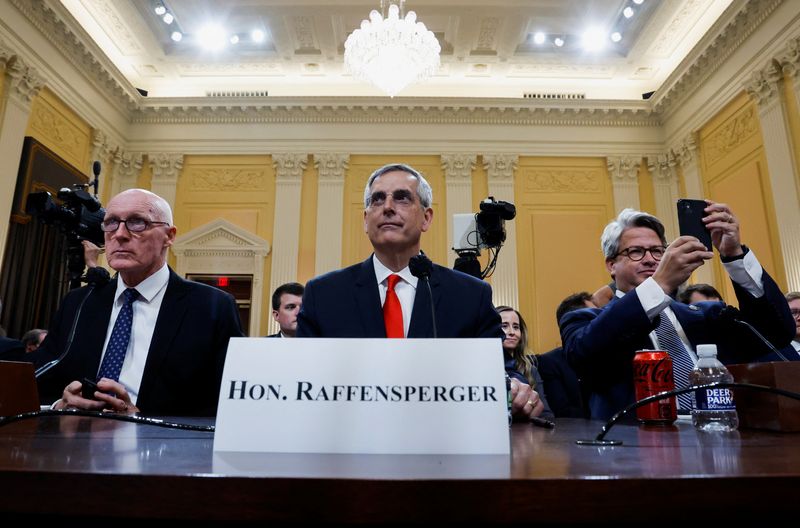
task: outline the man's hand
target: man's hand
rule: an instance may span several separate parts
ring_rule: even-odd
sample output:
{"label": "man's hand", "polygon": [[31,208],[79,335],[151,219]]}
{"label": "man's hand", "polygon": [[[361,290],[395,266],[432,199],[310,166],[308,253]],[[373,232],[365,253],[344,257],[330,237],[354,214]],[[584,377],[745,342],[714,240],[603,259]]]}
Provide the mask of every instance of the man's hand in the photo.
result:
{"label": "man's hand", "polygon": [[704,208],[707,215],[702,219],[711,234],[712,243],[723,257],[735,257],[743,254],[740,238],[740,231],[739,224],[737,219],[727,205],[706,200],[708,207]]}
{"label": "man's hand", "polygon": [[98,259],[100,254],[105,251],[101,248],[100,248],[91,242],[87,240],[83,240],[82,243],[84,256],[84,260],[88,268],[96,268],[98,265]]}
{"label": "man's hand", "polygon": [[511,383],[512,407],[512,415],[516,417],[529,418],[538,416],[544,411],[544,406],[537,392],[531,389],[530,385],[522,383],[512,378]]}
{"label": "man's hand", "polygon": [[703,264],[705,260],[713,258],[713,253],[707,250],[703,244],[696,238],[691,236],[681,236],[674,241],[667,248],[657,268],[652,277],[661,287],[667,295],[673,294],[690,276],[692,272]]}
{"label": "man's hand", "polygon": [[87,410],[114,412],[124,414],[134,414],[139,412],[138,408],[131,403],[130,396],[122,384],[106,378],[102,378],[97,383],[98,390],[94,394],[95,400],[86,399],[81,396],[82,383],[78,381],[73,381],[64,389],[61,400],[60,399],[53,408],[58,409],[72,408]]}

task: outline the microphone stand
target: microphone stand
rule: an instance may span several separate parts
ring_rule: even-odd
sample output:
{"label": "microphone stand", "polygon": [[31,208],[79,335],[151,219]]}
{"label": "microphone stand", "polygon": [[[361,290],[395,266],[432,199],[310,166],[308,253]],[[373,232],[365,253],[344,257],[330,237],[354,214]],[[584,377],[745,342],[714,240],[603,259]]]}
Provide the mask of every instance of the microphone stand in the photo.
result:
{"label": "microphone stand", "polygon": [[793,392],[766,386],[754,384],[733,382],[715,382],[707,384],[689,386],[685,388],[662,392],[658,394],[644,398],[634,403],[629,405],[611,417],[603,426],[599,434],[592,440],[576,440],[577,445],[602,446],[615,446],[624,444],[621,440],[605,440],[605,436],[614,425],[625,415],[629,412],[642,406],[665,398],[671,396],[689,393],[699,390],[713,388],[738,388],[773,393],[800,401],[800,394]]}

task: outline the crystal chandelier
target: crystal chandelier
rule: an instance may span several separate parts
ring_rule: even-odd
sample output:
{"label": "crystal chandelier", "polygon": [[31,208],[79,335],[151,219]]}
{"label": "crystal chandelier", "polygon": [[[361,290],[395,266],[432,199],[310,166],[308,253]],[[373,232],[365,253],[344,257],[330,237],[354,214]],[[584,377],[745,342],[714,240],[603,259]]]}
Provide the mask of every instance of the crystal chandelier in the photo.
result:
{"label": "crystal chandelier", "polygon": [[[347,68],[355,78],[370,82],[392,97],[412,82],[426,79],[436,72],[440,64],[440,46],[432,31],[428,30],[422,22],[416,22],[416,12],[410,11],[401,19],[401,10],[404,0],[400,0],[400,5],[391,2],[386,19],[378,10],[371,11],[369,20],[363,20],[360,28],[349,35],[345,43],[344,61]],[[383,12],[386,0],[381,0],[381,9]]]}

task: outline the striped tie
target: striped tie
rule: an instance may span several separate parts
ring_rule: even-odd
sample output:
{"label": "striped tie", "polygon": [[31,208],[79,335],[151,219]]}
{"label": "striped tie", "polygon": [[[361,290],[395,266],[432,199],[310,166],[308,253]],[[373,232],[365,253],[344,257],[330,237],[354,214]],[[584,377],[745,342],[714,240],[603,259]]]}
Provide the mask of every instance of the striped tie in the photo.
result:
{"label": "striped tie", "polygon": [[[666,314],[662,313],[659,317],[660,321],[655,331],[658,339],[660,348],[668,352],[673,362],[673,376],[676,389],[686,388],[689,384],[689,374],[694,368],[694,364],[675,328]],[[677,397],[679,409],[688,411],[693,408],[693,396],[690,392],[686,394],[682,394]]]}

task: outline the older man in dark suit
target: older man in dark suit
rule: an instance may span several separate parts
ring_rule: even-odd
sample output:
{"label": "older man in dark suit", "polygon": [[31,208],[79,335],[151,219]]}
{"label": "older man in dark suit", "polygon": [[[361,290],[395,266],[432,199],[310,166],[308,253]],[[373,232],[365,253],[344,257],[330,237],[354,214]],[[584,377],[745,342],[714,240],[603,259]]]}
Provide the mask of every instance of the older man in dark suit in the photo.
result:
{"label": "older man in dark suit", "polygon": [[[412,257],[420,256],[420,236],[431,227],[433,218],[431,187],[423,176],[413,168],[402,164],[390,164],[375,170],[366,183],[364,198],[364,227],[375,252],[362,263],[315,278],[307,283],[298,320],[298,337],[370,337],[374,338],[433,337],[431,298],[426,286],[408,268]],[[435,312],[438,337],[455,338],[488,337],[502,339],[504,334],[500,327],[500,318],[493,308],[490,285],[473,277],[436,265],[432,265],[429,278]],[[534,396],[529,385],[514,380],[512,384],[513,410],[518,415],[532,415]]]}
{"label": "older man in dark suit", "polygon": [[[172,213],[166,201],[149,191],[133,189],[119,194],[110,201],[101,227],[105,233],[105,249],[109,264],[119,274],[107,284],[72,290],[64,300],[41,347],[30,354],[38,365],[61,359],[38,380],[43,401],[60,398],[53,407],[169,415],[214,415],[229,337],[243,336],[234,298],[222,291],[180,278],[166,264],[167,251],[174,241],[176,230],[172,223]],[[84,399],[82,392],[83,379],[97,380],[97,391]]]}

